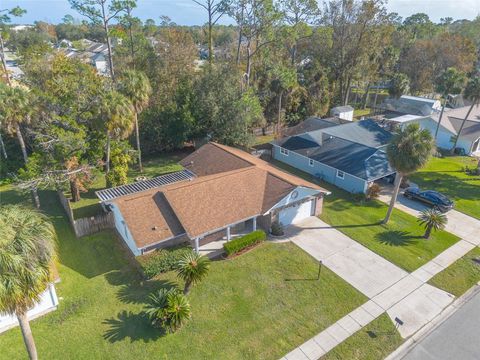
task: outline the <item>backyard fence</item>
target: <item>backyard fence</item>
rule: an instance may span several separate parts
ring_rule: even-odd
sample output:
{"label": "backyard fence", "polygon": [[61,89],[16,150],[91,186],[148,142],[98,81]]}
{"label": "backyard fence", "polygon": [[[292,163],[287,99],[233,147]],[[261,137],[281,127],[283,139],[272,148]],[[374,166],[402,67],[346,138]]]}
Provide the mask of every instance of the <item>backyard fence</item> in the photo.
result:
{"label": "backyard fence", "polygon": [[57,191],[60,202],[65,211],[74,232],[77,238],[84,236],[90,235],[105,229],[114,229],[114,220],[113,213],[110,212],[106,213],[99,213],[94,216],[90,217],[75,219],[71,208],[69,199],[67,199],[62,191]]}

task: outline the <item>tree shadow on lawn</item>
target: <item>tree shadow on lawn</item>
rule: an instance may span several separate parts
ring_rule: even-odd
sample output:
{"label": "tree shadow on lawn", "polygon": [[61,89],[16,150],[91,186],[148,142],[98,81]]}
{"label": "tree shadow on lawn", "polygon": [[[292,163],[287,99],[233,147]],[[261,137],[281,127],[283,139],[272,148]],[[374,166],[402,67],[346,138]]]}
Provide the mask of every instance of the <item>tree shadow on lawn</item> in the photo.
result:
{"label": "tree shadow on lawn", "polygon": [[424,190],[430,189],[441,192],[453,198],[461,198],[467,200],[476,200],[480,198],[480,178],[473,176],[465,178],[461,178],[446,174],[443,170],[439,173],[432,173],[432,175],[421,173],[416,174],[410,178],[415,182]]}
{"label": "tree shadow on lawn", "polygon": [[103,324],[109,326],[109,329],[105,331],[103,338],[112,343],[128,339],[132,342],[139,341],[147,342],[154,341],[166,334],[164,330],[158,328],[154,328],[151,323],[146,314],[143,311],[135,315],[132,311],[123,311],[118,313],[116,317],[104,320]]}
{"label": "tree shadow on lawn", "polygon": [[422,239],[424,237],[413,235],[405,231],[397,230],[392,230],[380,233],[375,235],[375,239],[381,243],[386,245],[395,246],[404,246],[413,245],[417,243],[418,239]]}
{"label": "tree shadow on lawn", "polygon": [[163,288],[169,289],[177,286],[177,284],[169,280],[144,280],[140,274],[136,273],[134,269],[128,268],[121,269],[123,270],[109,272],[105,276],[106,280],[111,284],[120,287],[117,293],[117,298],[121,301],[127,304],[147,304],[149,295],[153,292]]}

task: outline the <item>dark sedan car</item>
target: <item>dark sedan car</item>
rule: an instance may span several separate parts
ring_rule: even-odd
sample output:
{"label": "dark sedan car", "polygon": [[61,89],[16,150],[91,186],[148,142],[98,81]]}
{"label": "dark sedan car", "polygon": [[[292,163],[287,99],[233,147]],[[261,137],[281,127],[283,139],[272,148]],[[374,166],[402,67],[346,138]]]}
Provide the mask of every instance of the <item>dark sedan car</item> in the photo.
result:
{"label": "dark sedan car", "polygon": [[443,212],[446,212],[450,210],[454,207],[454,202],[444,195],[436,191],[431,190],[421,191],[416,187],[409,187],[404,191],[404,195],[406,198],[418,200],[431,206]]}

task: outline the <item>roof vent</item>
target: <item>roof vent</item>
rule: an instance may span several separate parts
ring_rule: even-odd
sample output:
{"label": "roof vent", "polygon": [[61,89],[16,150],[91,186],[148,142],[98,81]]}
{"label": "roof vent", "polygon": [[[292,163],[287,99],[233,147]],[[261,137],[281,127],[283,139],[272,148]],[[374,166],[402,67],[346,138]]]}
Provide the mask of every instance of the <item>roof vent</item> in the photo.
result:
{"label": "roof vent", "polygon": [[157,226],[153,226],[152,229],[153,231],[157,230]]}

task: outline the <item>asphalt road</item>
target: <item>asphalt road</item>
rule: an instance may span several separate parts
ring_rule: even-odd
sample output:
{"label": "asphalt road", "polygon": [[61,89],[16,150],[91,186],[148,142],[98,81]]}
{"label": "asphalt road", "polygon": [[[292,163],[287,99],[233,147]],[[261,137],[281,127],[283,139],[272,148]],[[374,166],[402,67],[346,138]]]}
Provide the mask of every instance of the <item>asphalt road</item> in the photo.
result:
{"label": "asphalt road", "polygon": [[476,360],[480,359],[480,291],[466,303],[442,324],[434,330],[426,337],[421,340],[402,360],[470,360]]}

